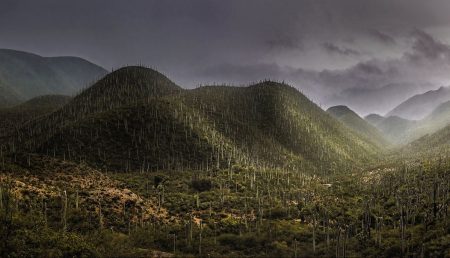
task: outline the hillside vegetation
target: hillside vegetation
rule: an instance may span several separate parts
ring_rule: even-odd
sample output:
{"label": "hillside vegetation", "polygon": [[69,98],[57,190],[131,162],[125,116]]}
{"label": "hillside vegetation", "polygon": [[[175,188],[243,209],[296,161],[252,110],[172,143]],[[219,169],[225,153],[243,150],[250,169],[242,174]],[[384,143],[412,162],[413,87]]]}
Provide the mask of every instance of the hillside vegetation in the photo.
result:
{"label": "hillside vegetation", "polygon": [[19,151],[36,152],[78,161],[84,160],[95,166],[118,170],[144,170],[193,168],[202,170],[212,168],[229,168],[234,164],[259,167],[281,167],[287,169],[313,170],[317,173],[328,173],[339,167],[350,167],[374,160],[379,152],[379,146],[348,130],[295,89],[287,85],[268,81],[247,87],[202,87],[192,90],[183,90],[161,74],[153,70],[140,67],[126,67],[110,74],[83,92],[58,111],[27,124],[21,128],[9,146],[10,150],[20,145]]}
{"label": "hillside vegetation", "polygon": [[291,171],[250,169],[234,166],[232,170],[200,171],[164,171],[141,173],[103,173],[85,166],[46,157],[24,155],[0,164],[1,199],[0,220],[1,255],[25,256],[32,254],[36,256],[50,256],[56,252],[57,256],[124,257],[172,256],[219,257],[226,256],[249,257],[310,257],[314,256],[339,257],[386,257],[407,256],[444,257],[449,255],[448,208],[449,198],[449,160],[415,162],[402,165],[388,165],[362,171],[346,171],[330,176],[314,177]]}
{"label": "hillside vegetation", "polygon": [[438,106],[435,110],[418,123],[418,125],[412,130],[411,135],[412,140],[417,138],[428,134],[432,134],[436,132],[450,124],[450,101],[447,101]]}
{"label": "hillside vegetation", "polygon": [[410,143],[404,147],[405,151],[414,153],[417,156],[425,156],[423,155],[432,156],[450,156],[450,125],[445,127],[432,134],[428,134]]}
{"label": "hillside vegetation", "polygon": [[[61,96],[46,96],[7,110],[12,116],[13,129],[4,129],[0,144],[0,257],[309,257],[450,257],[450,152],[450,126],[424,137],[403,148],[386,149],[379,132],[346,107],[336,107],[325,112],[294,88],[283,83],[263,81],[247,87],[205,86],[190,90],[183,89],[159,72],[142,67],[133,66],[122,68],[107,75],[73,98]],[[385,118],[373,115],[368,120],[385,125],[391,132],[401,135],[404,124],[417,123],[395,117]],[[429,117],[445,117],[445,105]]]}
{"label": "hillside vegetation", "polygon": [[0,138],[10,136],[13,132],[19,128],[26,122],[33,120],[57,110],[66,104],[71,100],[71,97],[62,95],[47,95],[34,98],[24,103],[17,105],[13,107],[9,108],[0,109],[0,119],[2,122],[0,125]]}
{"label": "hillside vegetation", "polygon": [[381,132],[375,127],[370,123],[362,118],[357,114],[346,106],[336,106],[328,108],[327,112],[333,117],[340,121],[349,128],[360,134],[361,136],[369,142],[372,142],[381,148],[389,145],[387,141]]}

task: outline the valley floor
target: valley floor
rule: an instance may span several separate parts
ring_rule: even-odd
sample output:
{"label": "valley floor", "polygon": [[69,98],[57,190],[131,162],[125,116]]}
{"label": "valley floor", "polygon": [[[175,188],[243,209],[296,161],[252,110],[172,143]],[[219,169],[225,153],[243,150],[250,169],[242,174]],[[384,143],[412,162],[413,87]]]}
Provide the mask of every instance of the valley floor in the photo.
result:
{"label": "valley floor", "polygon": [[169,171],[122,173],[95,170],[90,166],[35,155],[19,157],[0,163],[1,201],[0,257],[38,256],[45,257],[73,256],[86,257],[179,257],[309,257],[313,256],[334,257],[446,257],[450,256],[450,221],[449,217],[450,159],[446,158],[430,161],[418,160],[380,166],[360,171],[346,171],[326,176],[317,176],[297,171],[265,170],[236,166],[226,170],[196,171]]}

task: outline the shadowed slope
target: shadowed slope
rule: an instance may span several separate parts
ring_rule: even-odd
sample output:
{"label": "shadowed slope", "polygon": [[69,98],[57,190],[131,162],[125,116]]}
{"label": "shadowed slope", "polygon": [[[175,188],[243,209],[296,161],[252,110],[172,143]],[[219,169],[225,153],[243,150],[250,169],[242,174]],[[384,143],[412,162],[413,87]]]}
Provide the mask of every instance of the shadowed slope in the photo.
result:
{"label": "shadowed slope", "polygon": [[0,110],[0,120],[2,121],[0,125],[0,137],[9,135],[13,131],[20,127],[26,122],[35,119],[39,117],[50,113],[60,108],[69,102],[72,98],[68,96],[58,95],[47,95],[34,98],[22,104],[13,107]]}

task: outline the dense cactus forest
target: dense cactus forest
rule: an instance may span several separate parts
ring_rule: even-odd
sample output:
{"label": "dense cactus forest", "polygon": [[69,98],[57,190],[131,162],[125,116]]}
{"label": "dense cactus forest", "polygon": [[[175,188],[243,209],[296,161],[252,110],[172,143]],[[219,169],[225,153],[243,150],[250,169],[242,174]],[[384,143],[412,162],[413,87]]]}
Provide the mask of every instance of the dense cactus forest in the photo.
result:
{"label": "dense cactus forest", "polygon": [[282,82],[262,81],[245,86],[211,85],[185,90],[158,71],[139,66],[130,66],[113,71],[74,97],[48,96],[38,98],[16,107],[0,110],[0,257],[323,257],[450,257],[450,128],[445,126],[446,110],[444,105],[428,117],[434,117],[433,132],[401,145],[393,139],[395,134],[387,134],[374,124],[385,123],[388,118],[363,119],[348,108],[340,106],[324,111],[295,88]]}
{"label": "dense cactus forest", "polygon": [[21,151],[44,154],[81,162],[85,161],[94,166],[110,170],[138,170],[183,169],[208,170],[213,167],[229,169],[234,163],[261,168],[274,167],[289,169],[314,169],[319,173],[328,173],[334,169],[376,160],[379,147],[346,129],[295,89],[285,84],[268,81],[258,83],[249,87],[204,86],[194,90],[183,90],[161,74],[153,70],[141,67],[126,67],[112,73],[84,91],[61,109],[24,125],[6,141],[5,149],[12,152]]}

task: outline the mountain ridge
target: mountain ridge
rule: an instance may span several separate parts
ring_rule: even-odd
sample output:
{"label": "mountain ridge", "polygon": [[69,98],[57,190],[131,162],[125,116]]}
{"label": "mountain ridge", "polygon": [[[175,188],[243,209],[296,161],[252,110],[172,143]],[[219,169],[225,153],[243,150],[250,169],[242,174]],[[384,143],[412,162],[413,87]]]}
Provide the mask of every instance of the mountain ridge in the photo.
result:
{"label": "mountain ridge", "polygon": [[392,110],[387,113],[385,117],[394,116],[398,116],[406,119],[413,120],[420,120],[433,111],[437,106],[446,101],[450,101],[450,87],[440,87],[439,89],[433,90],[428,91],[424,93],[415,95],[400,104]]}
{"label": "mountain ridge", "polygon": [[75,94],[88,84],[107,73],[105,69],[82,58],[70,56],[62,57],[44,57],[36,54],[23,51],[8,49],[0,49],[0,94],[1,106],[6,107],[15,105],[37,96],[54,94],[71,95]]}
{"label": "mountain ridge", "polygon": [[15,138],[15,146],[25,146],[26,151],[45,153],[78,160],[87,160],[96,165],[122,170],[150,169],[163,168],[167,169],[188,168],[202,169],[216,167],[228,167],[233,164],[248,165],[261,167],[274,166],[290,169],[312,167],[319,173],[327,173],[335,166],[350,166],[373,159],[379,151],[378,147],[348,130],[293,87],[280,83],[266,81],[247,87],[210,86],[185,91],[157,71],[140,67],[125,67],[109,74],[87,89],[58,111],[27,124]]}

